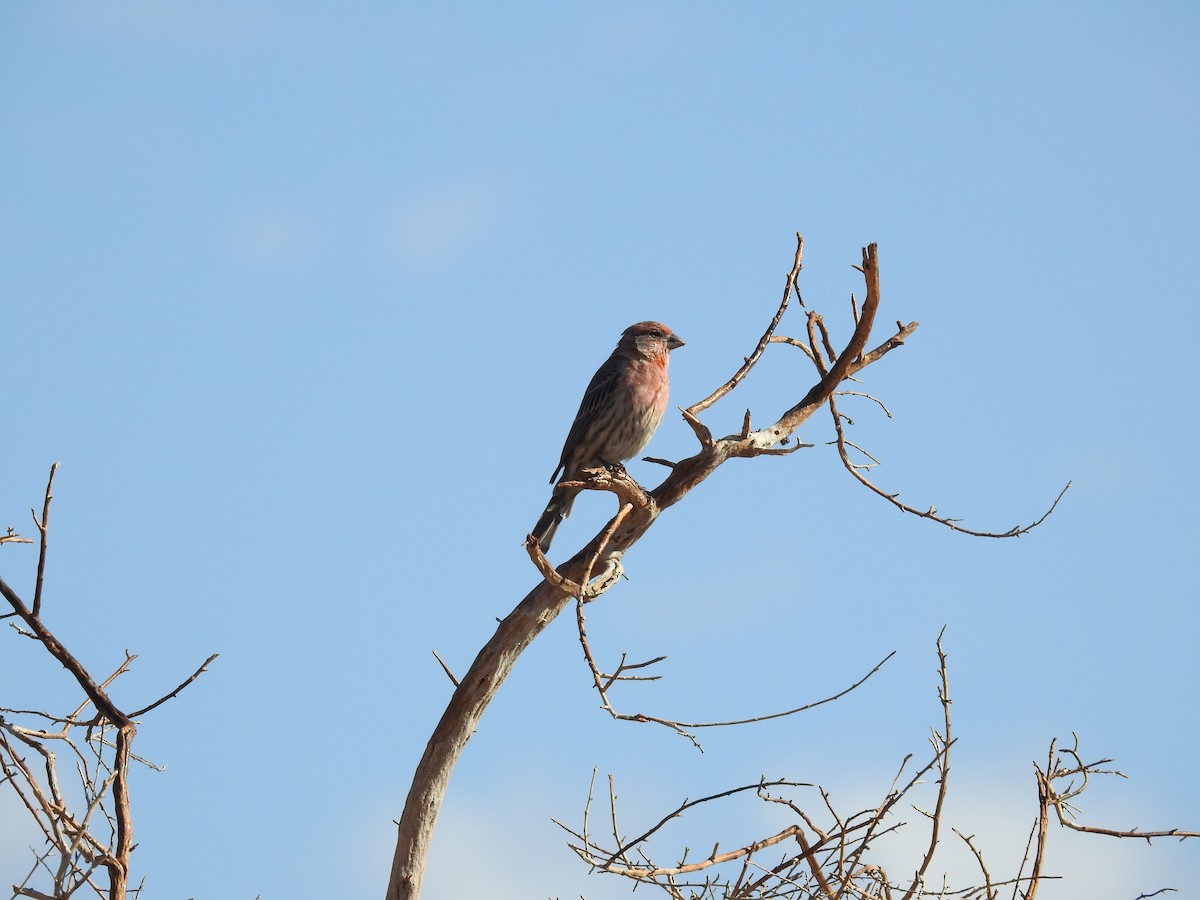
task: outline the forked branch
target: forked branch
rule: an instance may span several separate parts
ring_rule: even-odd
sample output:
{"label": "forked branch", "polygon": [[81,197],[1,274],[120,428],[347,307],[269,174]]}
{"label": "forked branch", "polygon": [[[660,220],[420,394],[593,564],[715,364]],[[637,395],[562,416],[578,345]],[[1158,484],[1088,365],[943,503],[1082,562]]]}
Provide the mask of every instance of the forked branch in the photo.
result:
{"label": "forked branch", "polygon": [[[663,510],[673,506],[729,459],[793,453],[796,430],[831,399],[841,383],[904,344],[918,325],[897,323],[896,332],[868,350],[881,299],[878,254],[874,243],[862,249],[860,270],[866,286],[862,305],[852,304],[853,330],[845,345],[838,351],[820,319],[809,318],[812,337],[806,351],[814,362],[820,360],[818,381],[770,425],[753,431],[748,410],[738,433],[717,438],[699,416],[729,394],[748,377],[771,343],[781,342],[776,333],[794,295],[799,298],[797,280],[802,267],[804,240],[798,233],[795,253],[779,305],[755,346],[729,378],[707,396],[681,411],[699,444],[696,454],[668,465],[671,472],[657,488],[644,492],[633,482],[591,473],[581,488],[613,491],[618,496],[618,512],[582,549],[560,566],[552,567],[535,541],[526,541],[526,549],[542,580],[499,625],[459,683],[420,760],[401,816],[387,897],[391,900],[414,900],[419,896],[430,841],[452,769],[485,710],[521,653],[561,611],[572,596],[586,602],[595,599],[617,579],[625,552],[645,534]],[[586,645],[586,632],[580,627],[581,640],[603,706],[619,717],[605,693],[615,680],[601,672]],[[636,721],[655,721],[679,731],[725,723],[685,723],[638,714]]]}
{"label": "forked branch", "polygon": [[[138,728],[134,719],[172,699],[202,674],[216,657],[215,653],[170,693],[132,713],[126,713],[113,701],[108,689],[136,658],[127,652],[119,667],[104,680],[96,680],[46,625],[42,612],[53,482],[59,465],[54,463],[47,482],[41,516],[32,514],[41,537],[32,605],[26,605],[18,593],[0,578],[0,593],[25,627],[17,631],[38,641],[55,660],[71,674],[85,698],[74,711],[59,717],[44,711],[0,707],[0,769],[48,843],[24,883],[14,886],[16,896],[66,898],[83,888],[113,900],[125,900],[130,890],[130,857],[134,844],[129,782],[130,762],[144,762],[130,749]],[[57,757],[50,747],[58,745],[68,750],[82,790],[83,810],[73,809],[72,796],[61,784]],[[41,772],[25,764],[22,748],[35,751],[42,759]],[[40,873],[51,879],[50,895],[32,886],[31,880]],[[96,881],[99,872],[107,873],[106,886]],[[83,715],[90,705],[95,714]]]}
{"label": "forked branch", "polygon": [[[680,803],[634,838],[624,838],[617,824],[616,793],[610,782],[608,819],[613,827],[604,838],[592,833],[590,824],[593,789],[589,788],[581,828],[572,829],[555,820],[571,837],[567,845],[594,870],[660,889],[672,896],[727,900],[758,898],[890,898],[903,892],[869,856],[881,839],[904,824],[895,820],[897,805],[922,785],[930,772],[937,769],[938,796],[930,816],[929,850],[910,886],[908,896],[917,896],[936,847],[942,819],[951,744],[947,666],[939,641],[939,695],[943,711],[943,726],[933,732],[934,756],[899,786],[908,758],[878,806],[849,815],[838,814],[827,791],[809,784],[784,779],[764,780]],[[658,863],[650,843],[671,827],[678,827],[686,813],[700,806],[721,804],[751,792],[759,801],[786,806],[796,815],[793,823],[722,852],[719,843],[706,855],[694,859],[686,849],[672,855],[673,863]],[[816,792],[822,808],[809,809],[792,795]],[[764,851],[782,847],[786,850],[764,860]],[[729,864],[736,864],[737,875],[728,873]]]}
{"label": "forked branch", "polygon": [[[956,742],[952,736],[947,655],[938,636],[938,697],[942,712],[942,723],[931,732],[933,755],[926,764],[905,777],[911,758],[907,756],[878,806],[847,815],[837,811],[829,790],[790,780],[762,781],[679,803],[631,839],[617,825],[616,791],[610,776],[608,834],[598,835],[592,825],[593,790],[590,785],[580,826],[574,829],[554,820],[569,836],[568,847],[594,871],[626,879],[639,886],[656,887],[673,898],[696,900],[840,900],[894,900],[933,897],[997,900],[1002,889],[1026,900],[1035,900],[1040,885],[1057,877],[1044,874],[1049,820],[1088,834],[1137,839],[1196,838],[1200,833],[1176,828],[1156,830],[1119,829],[1082,825],[1076,820],[1073,802],[1090,784],[1092,775],[1124,775],[1110,768],[1107,758],[1086,764],[1077,747],[1060,748],[1052,741],[1046,766],[1035,766],[1040,795],[1039,814],[1017,873],[997,879],[972,835],[953,828],[974,857],[981,881],[958,887],[948,883],[945,875],[932,879],[934,860],[946,822],[950,749]],[[653,845],[684,825],[685,815],[700,806],[722,806],[724,819],[731,815],[723,806],[751,793],[762,801],[781,805],[794,813],[794,822],[723,851],[720,842],[707,854],[695,858],[681,839],[684,850],[666,854],[669,861],[657,861],[662,852]],[[878,862],[885,837],[908,825],[896,818],[903,801],[924,818],[925,848],[901,884]],[[933,805],[926,811],[915,803],[917,791],[933,789]],[[1174,889],[1162,888],[1140,895],[1146,899]],[[816,793],[808,804],[800,798]]]}
{"label": "forked branch", "polygon": [[1090,785],[1092,777],[1097,775],[1127,778],[1122,772],[1106,767],[1114,760],[1105,758],[1086,764],[1079,752],[1078,736],[1074,736],[1072,747],[1057,747],[1057,740],[1051,741],[1046,768],[1034,766],[1042,803],[1042,815],[1052,809],[1058,823],[1062,826],[1078,832],[1120,838],[1134,838],[1150,842],[1154,839],[1173,838],[1181,840],[1200,837],[1200,831],[1192,831],[1176,828],[1153,830],[1134,828],[1123,829],[1081,824],[1076,817],[1077,811],[1073,803]]}
{"label": "forked branch", "polygon": [[855,682],[832,695],[790,709],[741,718],[718,721],[683,721],[641,713],[624,713],[617,710],[610,701],[609,692],[615,683],[625,681],[656,681],[660,676],[629,676],[625,674],[628,670],[649,667],[665,660],[665,655],[644,662],[632,664],[626,662],[626,655],[622,654],[619,665],[613,674],[603,673],[596,662],[587,634],[583,600],[576,600],[576,626],[585,661],[601,701],[601,707],[615,719],[632,722],[657,724],[669,728],[687,739],[699,750],[704,751],[693,732],[700,729],[747,725],[795,715],[838,700],[862,685],[875,674],[895,655],[895,651],[890,652],[869,671]]}

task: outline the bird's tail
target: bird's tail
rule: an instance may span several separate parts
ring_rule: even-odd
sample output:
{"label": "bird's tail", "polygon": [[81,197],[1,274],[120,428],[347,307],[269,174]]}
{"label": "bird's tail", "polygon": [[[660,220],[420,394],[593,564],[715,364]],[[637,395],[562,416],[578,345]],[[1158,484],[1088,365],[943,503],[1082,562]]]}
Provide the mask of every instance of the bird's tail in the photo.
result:
{"label": "bird's tail", "polygon": [[548,552],[552,540],[560,523],[569,515],[573,502],[578,491],[556,487],[545,510],[539,519],[532,532],[537,539],[543,553]]}

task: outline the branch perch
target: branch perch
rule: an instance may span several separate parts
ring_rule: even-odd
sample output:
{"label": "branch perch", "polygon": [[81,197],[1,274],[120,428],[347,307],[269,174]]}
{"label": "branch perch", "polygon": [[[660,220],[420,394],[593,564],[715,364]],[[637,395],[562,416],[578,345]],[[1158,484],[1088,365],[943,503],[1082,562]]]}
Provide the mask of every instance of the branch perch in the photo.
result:
{"label": "branch perch", "polygon": [[[798,428],[833,397],[836,390],[846,380],[903,344],[919,326],[897,322],[897,331],[872,349],[867,350],[881,299],[877,245],[862,248],[860,270],[866,286],[861,307],[852,299],[853,334],[838,353],[821,318],[809,316],[809,345],[775,335],[793,295],[800,299],[797,280],[802,267],[804,240],[798,233],[795,255],[776,311],[754,348],[729,379],[703,399],[680,411],[700,446],[694,455],[669,465],[669,474],[658,487],[645,492],[629,476],[589,472],[586,479],[569,486],[615,492],[620,510],[588,544],[558,568],[551,566],[535,541],[526,540],[526,550],[542,579],[498,626],[456,688],[419,761],[398,826],[397,842],[387,894],[388,900],[414,900],[419,896],[431,838],[453,767],[486,708],[522,652],[564,608],[570,597],[576,597],[581,639],[603,706],[616,715],[605,694],[612,681],[601,674],[588,648],[582,624],[582,603],[595,599],[618,578],[624,553],[640,539],[663,511],[677,503],[729,459],[785,454],[807,445],[788,446]],[[744,381],[772,342],[800,346],[818,367],[820,378],[803,397],[765,428],[751,430],[748,410],[739,433],[717,438],[699,416]],[[636,721],[658,721],[683,733],[687,727],[709,727],[638,715]]]}

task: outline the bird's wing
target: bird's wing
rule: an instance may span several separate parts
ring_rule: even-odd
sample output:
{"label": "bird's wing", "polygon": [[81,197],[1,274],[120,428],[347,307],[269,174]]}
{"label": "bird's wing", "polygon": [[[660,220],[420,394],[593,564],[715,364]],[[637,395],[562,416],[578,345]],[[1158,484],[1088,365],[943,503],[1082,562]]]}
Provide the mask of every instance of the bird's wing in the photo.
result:
{"label": "bird's wing", "polygon": [[615,354],[608,358],[594,374],[585,391],[578,411],[565,441],[559,463],[551,477],[549,483],[555,483],[560,473],[566,474],[568,460],[576,446],[595,421],[600,411],[607,406],[618,384],[621,359]]}

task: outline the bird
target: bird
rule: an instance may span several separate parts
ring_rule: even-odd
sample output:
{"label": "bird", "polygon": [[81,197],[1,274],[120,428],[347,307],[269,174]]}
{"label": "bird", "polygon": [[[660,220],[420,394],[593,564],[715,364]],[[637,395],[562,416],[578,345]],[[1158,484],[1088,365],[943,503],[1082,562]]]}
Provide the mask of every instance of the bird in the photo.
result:
{"label": "bird", "polygon": [[[577,480],[582,469],[615,465],[634,456],[644,448],[660,424],[666,409],[669,388],[668,365],[670,352],[685,344],[669,327],[657,321],[643,321],[625,329],[614,351],[594,374],[584,393],[580,406],[566,438],[558,465],[548,481]],[[548,503],[532,532],[543,552],[548,550],[558,526],[569,513],[579,489],[556,485]]]}

